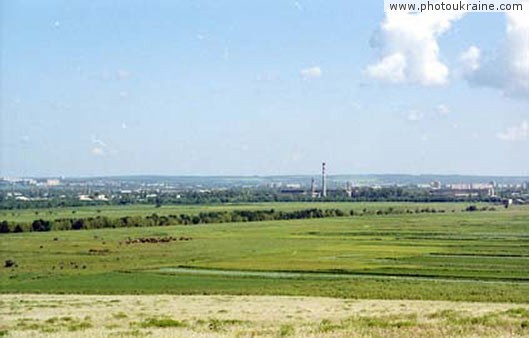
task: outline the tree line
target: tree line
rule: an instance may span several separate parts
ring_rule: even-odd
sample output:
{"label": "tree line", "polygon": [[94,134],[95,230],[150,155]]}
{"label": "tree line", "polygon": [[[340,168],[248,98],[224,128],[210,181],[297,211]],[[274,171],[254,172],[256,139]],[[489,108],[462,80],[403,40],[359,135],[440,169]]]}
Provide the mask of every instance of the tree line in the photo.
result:
{"label": "tree line", "polygon": [[[202,205],[234,203],[295,202],[312,202],[316,200],[324,202],[386,202],[390,201],[399,202],[493,202],[491,198],[487,196],[463,197],[432,195],[428,190],[409,187],[385,187],[378,189],[367,187],[361,187],[354,190],[353,196],[349,196],[344,190],[329,190],[326,198],[313,198],[308,191],[304,194],[283,193],[275,189],[258,188],[254,189],[240,189],[236,188],[224,190],[198,191],[192,190],[177,192],[166,192],[158,193],[156,197],[148,197],[147,192],[126,194],[119,194],[107,201],[94,200],[90,201],[80,201],[76,192],[69,191],[60,196],[57,191],[45,199],[39,199],[27,201],[21,201],[6,197],[5,192],[0,192],[0,209],[8,210],[36,208],[75,207],[84,206],[151,204],[160,205]],[[107,195],[114,195],[111,191]]]}
{"label": "tree line", "polygon": [[[386,209],[370,210],[366,208],[360,211],[351,210],[347,212],[340,209],[326,209],[314,208],[292,211],[279,211],[274,209],[264,210],[239,210],[202,212],[198,214],[160,215],[155,213],[145,216],[126,216],[115,218],[104,216],[77,218],[60,218],[52,220],[38,219],[28,223],[0,221],[0,233],[37,232],[57,230],[72,230],[131,227],[147,227],[177,225],[192,225],[218,223],[254,222],[265,221],[303,219],[371,215],[411,214],[428,213],[445,213],[447,210],[427,207],[412,209],[399,209],[390,207]],[[493,211],[494,208],[483,208],[479,210],[470,207],[461,211]]]}

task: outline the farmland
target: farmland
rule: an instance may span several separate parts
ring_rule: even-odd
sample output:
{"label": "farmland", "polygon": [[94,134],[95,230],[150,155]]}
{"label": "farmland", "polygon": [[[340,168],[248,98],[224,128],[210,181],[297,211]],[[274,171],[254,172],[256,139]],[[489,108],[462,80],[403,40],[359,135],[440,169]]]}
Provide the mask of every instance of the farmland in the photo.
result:
{"label": "farmland", "polygon": [[[461,212],[467,204],[441,204],[428,207],[442,209],[445,213],[383,214],[367,213],[352,217],[176,226],[20,233],[2,235],[1,261],[11,260],[15,266],[4,268],[0,278],[3,293],[159,294],[211,294],[319,296],[347,298],[452,300],[463,301],[529,302],[529,207],[521,206],[493,211]],[[373,203],[364,204],[325,203],[325,207],[374,210],[392,208],[420,209],[425,205]],[[227,207],[253,210],[260,208],[294,210],[301,205],[284,203]],[[182,208],[190,208],[186,212],[201,212],[201,207],[156,208],[158,212],[182,212]],[[131,207],[100,211],[117,217],[129,213]],[[98,212],[92,209],[78,210],[77,214]],[[139,208],[136,212],[151,213],[152,209]],[[19,215],[28,219],[34,216],[27,212]],[[69,210],[52,210],[55,215]]]}
{"label": "farmland", "polygon": [[200,224],[10,233],[0,235],[0,258],[3,265],[0,277],[0,334],[21,337],[50,334],[56,336],[152,336],[156,337],[189,336],[319,336],[342,337],[358,336],[431,337],[460,336],[529,336],[529,206],[515,206],[507,209],[480,203],[470,212],[467,204],[355,203],[264,203],[240,205],[87,207],[71,209],[3,210],[0,219],[28,224],[36,218],[52,221],[61,218],[87,218],[101,216],[116,219],[129,216],[146,217],[176,214],[198,215],[205,212],[275,210],[286,213],[311,208],[343,211],[339,217]]}
{"label": "farmland", "polygon": [[[51,220],[65,218],[81,218],[103,216],[113,218],[128,216],[139,216],[143,217],[155,214],[163,216],[183,214],[196,215],[202,212],[211,212],[241,210],[268,210],[272,209],[285,212],[312,208],[329,209],[339,209],[345,212],[352,210],[361,212],[365,209],[371,211],[383,210],[391,208],[398,210],[413,210],[425,208],[442,209],[449,212],[454,211],[458,212],[467,207],[469,203],[417,203],[395,202],[360,203],[342,202],[290,202],[288,203],[257,203],[235,204],[191,205],[169,205],[160,207],[139,204],[135,205],[115,206],[117,205],[53,208],[0,210],[0,220],[5,220],[11,222],[24,222],[28,223],[36,219]],[[489,205],[484,203],[477,203],[478,207]]]}

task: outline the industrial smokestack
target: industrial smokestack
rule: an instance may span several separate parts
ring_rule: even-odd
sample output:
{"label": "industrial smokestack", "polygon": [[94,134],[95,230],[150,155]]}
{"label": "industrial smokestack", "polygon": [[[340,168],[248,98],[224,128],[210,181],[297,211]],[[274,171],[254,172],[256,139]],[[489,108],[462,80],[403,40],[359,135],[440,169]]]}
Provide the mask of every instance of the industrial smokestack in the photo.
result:
{"label": "industrial smokestack", "polygon": [[327,195],[327,191],[326,174],[326,164],[324,161],[322,164],[322,197],[326,197]]}

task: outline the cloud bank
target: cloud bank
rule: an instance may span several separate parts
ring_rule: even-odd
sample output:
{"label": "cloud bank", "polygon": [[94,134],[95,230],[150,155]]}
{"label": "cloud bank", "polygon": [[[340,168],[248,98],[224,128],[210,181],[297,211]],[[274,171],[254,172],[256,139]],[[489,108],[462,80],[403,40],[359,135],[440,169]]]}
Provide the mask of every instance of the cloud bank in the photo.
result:
{"label": "cloud bank", "polygon": [[[377,62],[368,66],[365,70],[368,76],[381,81],[397,84],[414,84],[426,86],[441,85],[448,83],[450,76],[450,68],[440,59],[440,50],[438,39],[450,29],[454,23],[461,19],[466,13],[462,12],[442,11],[414,14],[402,12],[388,12],[384,20],[372,39],[371,45],[379,51],[380,56]],[[499,89],[507,96],[529,98],[529,8],[529,0],[521,0],[526,9],[522,11],[511,11],[505,13],[507,23],[505,33],[505,40],[493,56],[487,58],[478,46],[472,45],[460,55],[459,61],[463,77],[472,85],[478,87],[489,87]]]}
{"label": "cloud bank", "polygon": [[386,82],[404,84],[402,83],[416,84],[428,86],[447,84],[450,72],[449,68],[440,60],[438,38],[450,29],[453,23],[462,18],[465,13],[460,11],[448,11],[444,12],[426,12],[415,14],[400,12],[388,12],[378,31],[374,34],[371,45],[380,51],[380,59],[377,63],[367,66],[366,73],[371,77]]}
{"label": "cloud bank", "polygon": [[481,51],[478,47],[474,46],[470,46],[466,51],[461,54],[460,58],[460,62],[463,68],[463,72],[466,74],[470,74],[476,71],[480,68],[481,56]]}
{"label": "cloud bank", "polygon": [[[529,99],[529,10],[514,12],[508,12],[506,15],[507,23],[505,40],[498,50],[495,56],[487,60],[483,60],[481,56],[481,51],[475,46],[470,47],[460,58],[466,79],[474,86],[490,87],[500,89],[505,95],[513,97],[521,97]],[[529,1],[524,1],[524,5],[529,6]]]}

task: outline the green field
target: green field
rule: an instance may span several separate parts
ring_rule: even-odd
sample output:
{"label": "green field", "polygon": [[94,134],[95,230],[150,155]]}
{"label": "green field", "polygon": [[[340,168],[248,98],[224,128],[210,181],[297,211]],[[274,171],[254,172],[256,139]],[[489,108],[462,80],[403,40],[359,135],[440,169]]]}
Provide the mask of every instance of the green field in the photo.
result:
{"label": "green field", "polygon": [[[529,206],[518,206],[506,210],[471,212],[460,212],[467,204],[428,204],[447,213],[427,214],[374,215],[319,219],[143,228],[131,228],[10,234],[1,235],[0,254],[1,261],[12,260],[19,266],[3,269],[0,278],[1,291],[5,293],[162,294],[229,294],[326,296],[349,298],[459,300],[507,302],[529,302]],[[340,203],[308,204],[302,203],[228,206],[233,208],[293,210],[310,207],[353,209],[418,208],[426,204],[378,203],[360,204]],[[100,208],[102,213],[119,217],[134,210],[142,215],[152,213],[201,212],[205,207],[176,207]],[[137,238],[169,238],[177,239],[166,243],[126,243]],[[77,208],[76,216],[97,212],[97,208]],[[33,211],[17,211],[20,218],[35,219]],[[53,217],[61,213],[68,213],[72,210],[53,210]],[[210,206],[207,210],[222,208],[226,206]],[[12,213],[5,210],[0,218]]]}
{"label": "green field", "polygon": [[[157,207],[151,205],[99,206],[70,207],[45,209],[0,210],[0,221],[18,222],[29,223],[36,219],[52,220],[63,218],[83,218],[101,216],[111,217],[136,216],[147,216],[155,213],[161,216],[185,214],[192,215],[202,212],[217,211],[246,210],[265,210],[274,209],[280,211],[292,211],[312,208],[329,209],[339,209],[346,212],[353,210],[360,213],[364,209],[371,211],[392,208],[396,210],[402,210],[428,207],[443,210],[449,212],[454,211],[459,212],[470,204],[456,203],[416,203],[394,202],[367,202],[363,203],[339,202],[290,202],[288,203],[260,203],[205,205],[172,205]],[[483,203],[474,203],[474,205],[481,206],[488,205]]]}

